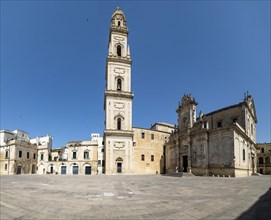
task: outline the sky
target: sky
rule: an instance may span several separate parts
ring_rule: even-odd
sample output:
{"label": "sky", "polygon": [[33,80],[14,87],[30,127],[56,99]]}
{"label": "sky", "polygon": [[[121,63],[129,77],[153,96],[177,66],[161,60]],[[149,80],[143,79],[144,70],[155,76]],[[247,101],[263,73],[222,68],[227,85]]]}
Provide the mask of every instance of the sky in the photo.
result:
{"label": "sky", "polygon": [[126,15],[129,32],[128,42],[130,46],[132,62],[132,89],[134,94],[133,105],[133,127],[148,128],[156,122],[178,123],[176,110],[179,102],[184,94],[191,93],[198,103],[197,112],[208,113],[221,108],[242,102],[246,91],[253,96],[258,120],[257,129],[257,142],[271,142],[270,95],[270,1],[62,1],[58,1],[1,1],[1,129],[13,130],[18,129],[26,131],[33,138],[49,134],[53,136],[53,147],[60,147],[73,140],[89,140],[91,133],[99,133],[103,135],[105,114],[103,108],[105,84],[105,75],[111,15],[118,5]]}

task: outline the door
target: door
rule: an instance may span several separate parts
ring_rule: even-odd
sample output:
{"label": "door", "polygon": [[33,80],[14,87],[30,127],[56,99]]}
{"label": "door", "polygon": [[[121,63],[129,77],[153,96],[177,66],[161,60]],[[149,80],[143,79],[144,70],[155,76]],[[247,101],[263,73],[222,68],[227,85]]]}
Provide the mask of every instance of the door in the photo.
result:
{"label": "door", "polygon": [[91,166],[85,166],[85,175],[91,175]]}
{"label": "door", "polygon": [[78,166],[73,166],[73,174],[76,175],[78,174]]}
{"label": "door", "polygon": [[117,173],[122,173],[122,163],[117,163]]}
{"label": "door", "polygon": [[16,173],[17,174],[21,174],[21,166],[17,166]]}
{"label": "door", "polygon": [[66,174],[66,166],[61,166],[61,174]]}
{"label": "door", "polygon": [[50,173],[53,174],[53,166],[51,166],[50,169]]}
{"label": "door", "polygon": [[183,158],[183,172],[187,172],[188,164],[188,160],[187,156],[183,156],[182,160]]}
{"label": "door", "polygon": [[36,173],[35,166],[33,163],[32,168],[32,174],[35,174]]}

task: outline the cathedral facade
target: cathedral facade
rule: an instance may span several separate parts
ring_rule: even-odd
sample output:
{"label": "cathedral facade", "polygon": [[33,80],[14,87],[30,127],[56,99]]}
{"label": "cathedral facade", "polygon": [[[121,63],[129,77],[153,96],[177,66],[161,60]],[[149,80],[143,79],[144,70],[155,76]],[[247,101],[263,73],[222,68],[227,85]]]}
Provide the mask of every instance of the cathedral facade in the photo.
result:
{"label": "cathedral facade", "polygon": [[244,100],[238,104],[226,107],[206,114],[200,113],[198,118],[196,118],[196,100],[189,95],[184,95],[177,109],[178,117],[178,128],[174,134],[170,138],[165,148],[166,162],[166,173],[181,172],[189,172],[198,175],[235,176],[234,177],[248,176],[256,172],[257,159],[256,138],[256,122],[257,124],[256,112],[253,99],[251,95],[245,95]]}

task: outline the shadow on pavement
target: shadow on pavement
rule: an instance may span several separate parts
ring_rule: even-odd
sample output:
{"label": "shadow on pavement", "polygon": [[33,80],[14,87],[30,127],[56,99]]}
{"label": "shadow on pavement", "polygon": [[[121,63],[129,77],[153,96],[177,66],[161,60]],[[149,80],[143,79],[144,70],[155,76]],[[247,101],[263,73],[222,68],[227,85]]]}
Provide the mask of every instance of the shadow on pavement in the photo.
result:
{"label": "shadow on pavement", "polygon": [[252,205],[249,209],[240,215],[237,219],[237,220],[254,219],[261,219],[259,220],[271,219],[271,188],[269,188],[269,189],[265,194],[260,197],[256,203]]}

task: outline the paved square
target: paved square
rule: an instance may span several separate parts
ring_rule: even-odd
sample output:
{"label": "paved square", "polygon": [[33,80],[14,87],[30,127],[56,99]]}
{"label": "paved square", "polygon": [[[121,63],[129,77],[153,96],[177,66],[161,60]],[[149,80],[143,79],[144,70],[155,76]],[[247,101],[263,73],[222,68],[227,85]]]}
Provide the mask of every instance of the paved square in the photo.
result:
{"label": "paved square", "polygon": [[1,197],[0,201],[1,207],[1,219],[114,219],[237,219],[256,219],[254,218],[270,219],[271,206],[270,197],[270,176],[256,176],[240,178],[196,177],[191,176],[181,177],[176,177],[156,175],[99,175],[95,176],[43,175],[14,175],[10,176],[1,176]]}

